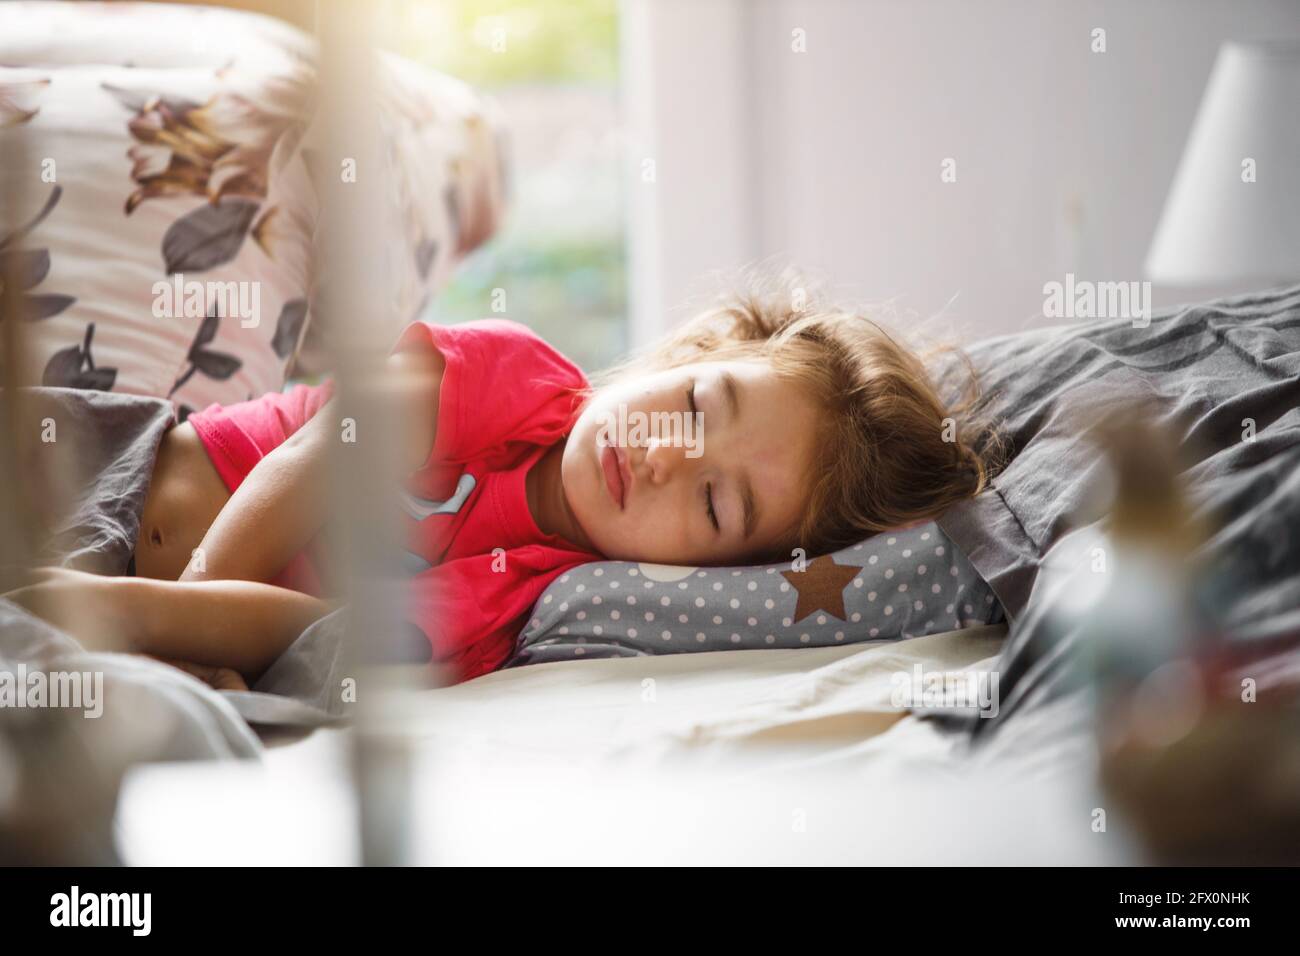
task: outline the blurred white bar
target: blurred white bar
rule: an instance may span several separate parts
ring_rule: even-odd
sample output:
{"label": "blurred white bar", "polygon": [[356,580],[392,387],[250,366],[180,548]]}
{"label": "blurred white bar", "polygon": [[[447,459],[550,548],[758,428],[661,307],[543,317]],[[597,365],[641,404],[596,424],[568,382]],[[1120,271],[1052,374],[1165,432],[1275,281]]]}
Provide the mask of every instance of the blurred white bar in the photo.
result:
{"label": "blurred white bar", "polygon": [[[384,215],[389,177],[379,122],[379,81],[376,75],[375,44],[386,5],[320,3],[316,11],[320,49],[320,115],[324,146],[316,179],[322,186],[314,320],[323,323],[325,347],[331,352],[341,436],[346,422],[354,423],[354,443],[334,442],[327,480],[332,483],[335,559],[346,578],[348,675],[356,681],[355,718],[351,734],[356,820],[362,862],[371,865],[398,865],[409,861],[410,780],[402,701],[410,686],[388,669],[404,623],[403,602],[407,582],[400,570],[401,527],[395,494],[400,480],[397,432],[386,390],[385,360],[392,343],[382,314],[392,299],[384,285],[391,228]],[[343,175],[349,163],[355,175]]]}

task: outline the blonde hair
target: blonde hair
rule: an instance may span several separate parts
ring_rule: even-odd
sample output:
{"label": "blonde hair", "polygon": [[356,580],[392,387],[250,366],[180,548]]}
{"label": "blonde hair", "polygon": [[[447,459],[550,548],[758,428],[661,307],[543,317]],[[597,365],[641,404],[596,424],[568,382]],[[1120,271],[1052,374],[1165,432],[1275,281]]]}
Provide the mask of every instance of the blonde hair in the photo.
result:
{"label": "blonde hair", "polygon": [[[984,490],[996,468],[999,444],[995,430],[964,418],[978,395],[978,378],[963,353],[948,346],[930,350],[923,358],[859,311],[833,306],[789,269],[777,277],[746,273],[740,288],[678,327],[663,342],[596,377],[597,385],[704,361],[758,361],[768,363],[777,374],[800,384],[825,413],[814,446],[818,451],[808,473],[809,496],[802,521],[766,558],[775,559],[800,546],[811,556],[832,552],[878,532],[937,517],[951,506]],[[945,355],[958,357],[964,382],[955,405],[946,406],[933,383],[926,362]]]}

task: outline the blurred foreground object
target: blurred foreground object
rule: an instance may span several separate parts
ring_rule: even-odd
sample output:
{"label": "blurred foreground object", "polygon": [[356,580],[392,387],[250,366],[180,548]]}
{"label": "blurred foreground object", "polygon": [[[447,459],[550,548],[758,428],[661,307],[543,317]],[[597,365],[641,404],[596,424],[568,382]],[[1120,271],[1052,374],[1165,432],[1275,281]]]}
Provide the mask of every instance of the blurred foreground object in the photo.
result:
{"label": "blurred foreground object", "polygon": [[1092,662],[1102,787],[1114,799],[1158,862],[1188,864],[1256,864],[1300,862],[1300,616],[1285,631],[1269,634],[1221,633],[1195,605],[1194,593],[1213,592],[1218,568],[1200,568],[1192,556],[1203,540],[1186,504],[1173,442],[1134,418],[1098,432],[1115,470],[1115,495],[1106,535],[1110,578],[1087,628],[1087,652]]}

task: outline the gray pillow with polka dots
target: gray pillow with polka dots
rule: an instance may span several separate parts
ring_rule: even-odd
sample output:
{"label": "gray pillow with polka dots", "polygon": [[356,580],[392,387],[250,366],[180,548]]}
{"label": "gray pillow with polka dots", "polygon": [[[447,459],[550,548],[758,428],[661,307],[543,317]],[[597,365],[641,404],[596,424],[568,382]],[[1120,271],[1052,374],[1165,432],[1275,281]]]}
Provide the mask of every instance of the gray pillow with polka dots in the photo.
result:
{"label": "gray pillow with polka dots", "polygon": [[753,648],[790,648],[892,640],[1002,621],[1003,613],[990,588],[933,522],[898,531],[883,533],[827,556],[772,565],[734,568],[668,566],[627,562],[595,562],[575,568],[555,580],[537,602],[508,666],[572,659]]}

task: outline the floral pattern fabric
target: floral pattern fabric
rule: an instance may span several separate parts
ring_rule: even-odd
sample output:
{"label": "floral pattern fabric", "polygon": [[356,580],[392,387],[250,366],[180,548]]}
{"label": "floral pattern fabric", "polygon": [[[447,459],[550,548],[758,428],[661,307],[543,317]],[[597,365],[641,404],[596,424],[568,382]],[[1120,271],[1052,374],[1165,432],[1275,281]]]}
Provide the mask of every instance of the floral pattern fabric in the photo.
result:
{"label": "floral pattern fabric", "polygon": [[[228,404],[281,388],[291,366],[308,373],[329,371],[311,327],[311,305],[319,291],[311,247],[319,208],[310,170],[316,130],[316,54],[309,36],[269,18],[226,10],[149,4],[22,2],[0,5],[0,140],[20,136],[19,162],[0,164],[0,186],[19,199],[18,215],[0,225],[0,281],[17,285],[18,317],[42,367],[43,383],[172,398],[180,416],[214,402]],[[464,84],[383,54],[377,96],[386,149],[387,221],[393,225],[385,281],[390,297],[365,318],[382,348],[416,316],[462,256],[494,231],[503,206],[503,167],[497,123],[487,104]]]}

